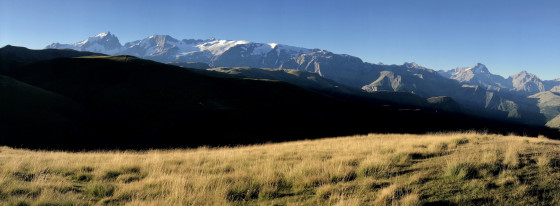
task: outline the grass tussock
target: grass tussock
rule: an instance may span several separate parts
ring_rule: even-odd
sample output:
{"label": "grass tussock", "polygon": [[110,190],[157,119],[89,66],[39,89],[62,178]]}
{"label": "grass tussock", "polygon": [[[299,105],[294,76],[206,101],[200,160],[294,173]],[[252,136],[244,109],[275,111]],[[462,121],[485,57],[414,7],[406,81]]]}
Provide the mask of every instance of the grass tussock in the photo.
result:
{"label": "grass tussock", "polygon": [[542,137],[536,138],[505,136],[469,132],[419,135],[378,134],[237,147],[214,148],[202,147],[197,149],[133,151],[106,151],[73,153],[52,151],[33,151],[0,147],[0,204],[5,205],[422,205],[426,204],[463,205],[554,205],[560,203],[560,149],[560,142]]}
{"label": "grass tussock", "polygon": [[449,163],[447,168],[446,171],[446,175],[450,177],[462,179],[462,180],[469,179],[473,179],[477,177],[478,175],[478,171],[474,163],[466,162],[452,162],[454,163]]}

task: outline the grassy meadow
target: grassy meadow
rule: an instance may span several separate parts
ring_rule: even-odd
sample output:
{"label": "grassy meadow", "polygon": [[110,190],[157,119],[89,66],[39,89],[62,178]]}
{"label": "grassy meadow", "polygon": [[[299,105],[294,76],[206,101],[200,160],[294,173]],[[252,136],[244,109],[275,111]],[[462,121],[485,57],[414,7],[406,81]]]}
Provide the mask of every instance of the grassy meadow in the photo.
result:
{"label": "grassy meadow", "polygon": [[0,147],[0,205],[443,205],[560,205],[560,141],[538,138],[484,134],[471,132],[422,135],[390,134],[377,134],[236,147],[136,151],[109,151],[83,152],[37,151]]}

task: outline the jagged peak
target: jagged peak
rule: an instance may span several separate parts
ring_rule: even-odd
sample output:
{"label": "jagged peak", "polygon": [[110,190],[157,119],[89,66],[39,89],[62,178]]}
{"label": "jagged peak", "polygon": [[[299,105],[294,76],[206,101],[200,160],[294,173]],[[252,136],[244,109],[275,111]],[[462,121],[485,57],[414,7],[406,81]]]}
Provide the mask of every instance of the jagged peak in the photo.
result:
{"label": "jagged peak", "polygon": [[402,65],[408,68],[423,69],[425,70],[429,68],[424,67],[420,65],[415,62],[406,62]]}
{"label": "jagged peak", "polygon": [[402,65],[409,67],[418,67],[419,65],[415,62],[406,62]]}
{"label": "jagged peak", "polygon": [[115,36],[113,35],[108,31],[107,32],[101,33],[94,36],[94,37],[98,37],[103,38],[109,36]]}
{"label": "jagged peak", "polygon": [[522,71],[514,75],[514,76],[525,75],[531,75],[531,73],[527,72],[529,71],[523,70]]}
{"label": "jagged peak", "polygon": [[150,35],[148,38],[150,39],[155,38],[164,38],[168,39],[167,38],[171,39],[176,40],[176,39],[169,35],[153,34],[154,35]]}
{"label": "jagged peak", "polygon": [[510,78],[516,79],[517,78],[524,78],[533,79],[533,78],[541,80],[540,79],[537,75],[527,72],[529,71],[523,70],[522,71],[516,74],[510,76]]}
{"label": "jagged peak", "polygon": [[476,64],[468,70],[474,71],[472,72],[476,73],[483,73],[490,74],[489,70],[487,68],[484,64],[480,63],[478,63]]}

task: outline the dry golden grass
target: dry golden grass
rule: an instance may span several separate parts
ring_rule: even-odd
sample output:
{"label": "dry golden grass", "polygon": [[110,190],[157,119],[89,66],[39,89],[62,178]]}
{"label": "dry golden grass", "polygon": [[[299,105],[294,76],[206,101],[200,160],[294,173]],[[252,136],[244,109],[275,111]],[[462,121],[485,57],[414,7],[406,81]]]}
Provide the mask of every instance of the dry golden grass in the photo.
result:
{"label": "dry golden grass", "polygon": [[0,147],[0,205],[420,205],[424,204],[495,205],[559,205],[560,201],[559,141],[537,138],[493,135],[471,132],[422,135],[378,134],[226,148],[202,148],[186,150],[108,151],[74,153],[51,151],[33,151]]}

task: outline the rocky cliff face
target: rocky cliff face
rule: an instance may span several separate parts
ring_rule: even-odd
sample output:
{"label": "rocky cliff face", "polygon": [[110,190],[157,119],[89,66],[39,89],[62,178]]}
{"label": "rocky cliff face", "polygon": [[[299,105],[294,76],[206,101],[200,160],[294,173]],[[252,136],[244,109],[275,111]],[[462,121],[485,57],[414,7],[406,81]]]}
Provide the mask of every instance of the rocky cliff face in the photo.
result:
{"label": "rocky cliff face", "polygon": [[555,86],[560,85],[560,81],[554,80],[544,81],[535,75],[525,71],[513,75],[506,79],[501,76],[492,74],[484,65],[479,63],[472,67],[466,67],[449,70],[441,70],[437,72],[445,77],[459,81],[461,84],[470,85],[475,85],[480,86],[488,90],[503,93],[511,97],[511,95],[525,97],[534,94],[552,89]]}
{"label": "rocky cliff face", "polygon": [[353,87],[360,88],[364,85],[379,77],[379,70],[375,69],[369,64],[365,63],[359,58],[348,55],[335,54],[331,52],[321,50],[297,56],[287,61],[280,66],[281,69],[292,69],[316,73],[322,76]]}
{"label": "rocky cliff face", "polygon": [[442,70],[438,71],[439,74],[445,77],[456,80],[462,83],[466,84],[482,86],[484,88],[488,90],[495,91],[500,91],[504,89],[512,88],[512,83],[501,76],[490,73],[486,66],[480,63],[479,63],[471,67],[465,67],[457,68],[450,70]]}
{"label": "rocky cliff face", "polygon": [[512,83],[513,89],[512,87],[511,91],[519,92],[526,95],[529,95],[545,91],[545,88],[542,80],[535,75],[527,72],[528,71],[523,71],[519,73],[514,75],[513,75],[508,78]]}

